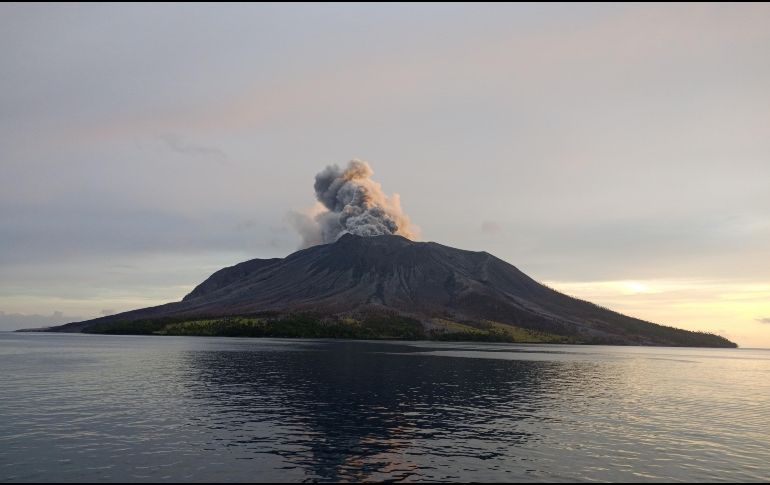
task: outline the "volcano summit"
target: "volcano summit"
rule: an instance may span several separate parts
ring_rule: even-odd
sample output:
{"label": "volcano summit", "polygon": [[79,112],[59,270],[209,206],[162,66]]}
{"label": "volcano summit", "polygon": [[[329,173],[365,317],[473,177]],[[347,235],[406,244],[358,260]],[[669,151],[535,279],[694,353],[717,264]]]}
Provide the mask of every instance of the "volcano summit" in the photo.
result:
{"label": "volcano summit", "polygon": [[254,259],[218,271],[196,287],[180,301],[56,327],[47,330],[61,332],[302,337],[401,338],[418,339],[466,340],[728,347],[736,345],[720,336],[659,325],[624,315],[560,293],[537,282],[510,264],[485,252],[464,251],[432,242],[415,242],[398,235],[364,236],[344,234],[336,242],[314,246],[296,252],[284,258]]}

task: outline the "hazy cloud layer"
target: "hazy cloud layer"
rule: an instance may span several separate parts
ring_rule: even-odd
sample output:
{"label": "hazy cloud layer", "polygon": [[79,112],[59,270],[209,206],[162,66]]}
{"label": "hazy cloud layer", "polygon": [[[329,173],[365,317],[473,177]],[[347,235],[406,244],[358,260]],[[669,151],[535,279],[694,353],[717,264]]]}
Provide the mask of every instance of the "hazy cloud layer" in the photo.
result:
{"label": "hazy cloud layer", "polygon": [[171,133],[160,135],[157,137],[168,146],[168,148],[184,155],[194,155],[213,159],[223,161],[227,160],[227,156],[221,149],[197,144],[190,142],[180,135]]}
{"label": "hazy cloud layer", "polygon": [[[325,163],[359,156],[373,162],[381,186],[401,194],[412,220],[420,223],[421,238],[463,248],[490,251],[542,280],[585,281],[683,277],[768,282],[770,253],[770,122],[767,108],[770,104],[770,6],[763,4],[628,4],[392,5],[118,5],[49,5],[0,4],[0,271],[0,309],[26,314],[98,315],[100,311],[178,296],[216,266],[254,257],[284,256],[302,244],[285,210],[313,203],[313,177]],[[750,316],[742,315],[735,325],[767,331],[755,318],[769,311],[759,307]],[[113,265],[134,265],[150,275],[148,283],[132,270]],[[82,273],[100,285],[71,284]]]}
{"label": "hazy cloud layer", "polygon": [[34,328],[40,328],[83,320],[83,317],[71,316],[65,316],[61,311],[54,311],[51,315],[47,315],[11,313],[0,311],[0,331],[16,330]]}
{"label": "hazy cloud layer", "polygon": [[485,234],[498,234],[501,230],[501,226],[497,222],[491,221],[483,221],[481,224],[481,232]]}

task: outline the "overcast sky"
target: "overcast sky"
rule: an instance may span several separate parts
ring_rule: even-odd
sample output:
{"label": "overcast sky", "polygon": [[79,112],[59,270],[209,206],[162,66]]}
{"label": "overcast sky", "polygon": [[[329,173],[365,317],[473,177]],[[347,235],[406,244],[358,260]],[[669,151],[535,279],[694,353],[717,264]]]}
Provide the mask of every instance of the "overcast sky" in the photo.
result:
{"label": "overcast sky", "polygon": [[761,4],[463,5],[0,5],[0,329],[42,325],[177,300],[214,270],[251,258],[285,256],[301,244],[286,214],[313,205],[313,176],[328,164],[367,159],[386,192],[396,193],[424,239],[466,249],[486,250],[514,264],[534,278],[582,298],[658,322],[720,333],[744,346],[770,346],[770,6]]}

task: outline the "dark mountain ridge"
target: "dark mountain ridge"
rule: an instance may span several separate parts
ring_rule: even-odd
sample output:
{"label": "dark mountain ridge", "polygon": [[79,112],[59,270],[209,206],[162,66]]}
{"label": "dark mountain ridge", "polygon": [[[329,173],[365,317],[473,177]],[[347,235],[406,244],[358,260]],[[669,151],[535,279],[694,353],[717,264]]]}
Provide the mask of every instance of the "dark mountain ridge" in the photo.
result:
{"label": "dark mountain ridge", "polygon": [[570,342],[624,344],[733,347],[733,343],[719,336],[662,326],[624,315],[560,293],[537,282],[513,266],[485,252],[465,251],[430,242],[415,242],[399,236],[362,237],[346,234],[336,242],[298,251],[284,258],[254,259],[218,271],[196,287],[181,301],[69,324],[49,330],[65,332],[87,332],[96,329],[124,328],[132,322],[164,319],[176,321],[254,315],[306,315],[318,319],[384,316],[417,322],[426,337],[462,330],[493,329],[505,332],[510,328],[568,338]]}

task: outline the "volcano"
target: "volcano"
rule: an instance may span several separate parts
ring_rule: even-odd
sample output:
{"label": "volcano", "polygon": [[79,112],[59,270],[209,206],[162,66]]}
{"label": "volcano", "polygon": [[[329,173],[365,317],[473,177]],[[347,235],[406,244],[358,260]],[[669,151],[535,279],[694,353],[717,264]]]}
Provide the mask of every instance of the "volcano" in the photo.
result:
{"label": "volcano", "polygon": [[[365,237],[346,234],[333,243],[315,246],[295,252],[285,258],[255,259],[219,270],[196,287],[180,301],[51,328],[47,331],[113,333],[172,333],[168,329],[190,329],[225,321],[230,335],[240,335],[232,330],[239,322],[261,322],[280,322],[287,336],[306,336],[290,332],[291,320],[300,315],[302,323],[337,329],[346,324],[365,329],[368,322],[377,321],[379,329],[405,322],[413,326],[410,338],[479,339],[490,336],[509,341],[533,341],[611,344],[734,347],[733,343],[719,336],[660,325],[634,318],[558,292],[534,280],[510,264],[488,253],[460,250],[433,242],[417,242],[395,235]],[[378,335],[370,331],[361,335],[372,337],[393,336],[393,331]],[[333,334],[315,332],[312,336],[338,336]],[[285,336],[276,332],[265,335]]]}

